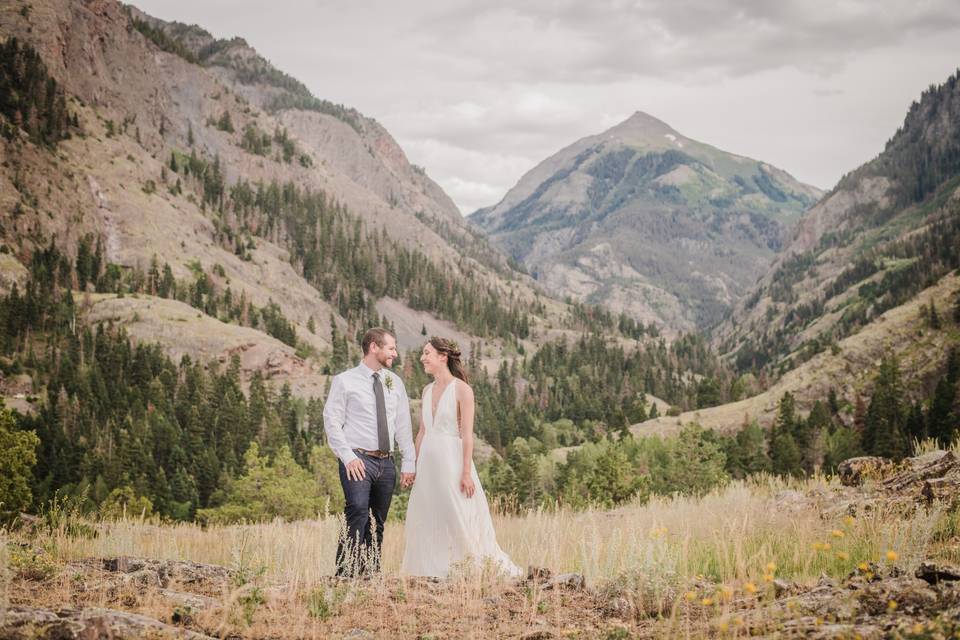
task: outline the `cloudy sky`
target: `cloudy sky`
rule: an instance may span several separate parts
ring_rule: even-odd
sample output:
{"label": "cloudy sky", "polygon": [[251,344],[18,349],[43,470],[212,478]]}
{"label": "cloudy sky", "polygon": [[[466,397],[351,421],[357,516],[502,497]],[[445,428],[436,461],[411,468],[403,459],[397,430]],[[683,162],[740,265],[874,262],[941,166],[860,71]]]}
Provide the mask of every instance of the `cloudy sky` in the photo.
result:
{"label": "cloudy sky", "polygon": [[424,0],[293,0],[135,0],[135,4],[153,16],[201,25],[217,37],[241,36],[278,67],[304,82],[317,96],[354,107],[383,123],[402,145],[411,161],[425,167],[466,213],[497,202],[524,172],[572,141],[607,129],[640,109],[664,121],[688,137],[775,164],[804,181],[825,189],[833,186],[841,175],[876,155],[901,122],[910,103],[929,85],[943,81],[960,66],[960,2],[953,0],[625,0],[430,1]]}

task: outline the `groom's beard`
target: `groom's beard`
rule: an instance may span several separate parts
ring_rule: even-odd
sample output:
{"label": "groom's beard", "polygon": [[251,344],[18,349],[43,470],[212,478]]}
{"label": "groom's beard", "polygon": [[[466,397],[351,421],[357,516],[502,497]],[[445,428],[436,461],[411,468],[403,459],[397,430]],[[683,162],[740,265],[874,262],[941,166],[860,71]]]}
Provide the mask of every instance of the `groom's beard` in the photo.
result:
{"label": "groom's beard", "polygon": [[389,369],[392,365],[394,358],[393,356],[383,355],[377,354],[377,360],[381,366]]}

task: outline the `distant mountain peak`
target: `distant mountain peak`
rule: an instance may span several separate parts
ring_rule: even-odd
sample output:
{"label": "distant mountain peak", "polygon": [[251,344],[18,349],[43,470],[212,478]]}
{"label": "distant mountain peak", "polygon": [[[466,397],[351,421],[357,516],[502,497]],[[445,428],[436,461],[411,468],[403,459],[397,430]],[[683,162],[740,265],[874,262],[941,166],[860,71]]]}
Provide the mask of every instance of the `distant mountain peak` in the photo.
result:
{"label": "distant mountain peak", "polygon": [[[578,140],[531,169],[497,206],[477,211],[470,219],[555,294],[598,303],[675,330],[709,326],[722,318],[771,261],[800,213],[822,196],[820,191],[763,162],[736,155],[683,136],[662,120],[638,110],[627,119],[601,133]],[[595,249],[604,248],[602,260]]]}
{"label": "distant mountain peak", "polygon": [[612,129],[632,129],[655,130],[656,132],[677,133],[667,123],[643,111],[637,110],[632,115]]}
{"label": "distant mountain peak", "polygon": [[630,117],[599,135],[603,138],[614,138],[630,146],[637,146],[651,148],[682,148],[687,139],[663,121],[638,109]]}

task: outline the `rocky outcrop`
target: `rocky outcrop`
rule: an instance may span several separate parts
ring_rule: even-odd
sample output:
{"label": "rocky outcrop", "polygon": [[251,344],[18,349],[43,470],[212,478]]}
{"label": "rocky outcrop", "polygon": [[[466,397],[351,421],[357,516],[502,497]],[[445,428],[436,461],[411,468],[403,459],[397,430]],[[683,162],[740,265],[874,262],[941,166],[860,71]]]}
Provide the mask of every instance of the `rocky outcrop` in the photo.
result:
{"label": "rocky outcrop", "polygon": [[142,615],[113,609],[97,608],[51,610],[27,607],[13,606],[0,616],[0,636],[6,640],[85,640],[93,638],[109,638],[113,640],[139,640],[143,638],[180,638],[188,640],[213,640],[210,636],[165,623]]}

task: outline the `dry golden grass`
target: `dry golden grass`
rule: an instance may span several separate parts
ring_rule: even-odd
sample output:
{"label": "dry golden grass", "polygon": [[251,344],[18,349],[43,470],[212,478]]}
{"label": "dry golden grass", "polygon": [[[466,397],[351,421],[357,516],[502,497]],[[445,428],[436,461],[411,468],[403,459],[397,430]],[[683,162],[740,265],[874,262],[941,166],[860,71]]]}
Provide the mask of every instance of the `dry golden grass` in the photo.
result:
{"label": "dry golden grass", "polygon": [[[518,516],[496,515],[495,524],[502,547],[522,566],[547,567],[555,573],[582,572],[592,592],[545,591],[535,583],[512,584],[492,575],[468,571],[440,584],[397,577],[402,551],[403,523],[388,523],[383,552],[384,574],[370,580],[340,581],[330,578],[340,520],[334,516],[293,523],[282,522],[205,528],[192,524],[161,524],[134,519],[97,525],[97,537],[70,536],[62,529],[32,542],[44,546],[63,571],[43,584],[12,580],[12,603],[96,605],[130,609],[162,619],[171,618],[169,598],[131,586],[117,589],[115,575],[78,578],[71,562],[92,557],[130,556],[195,561],[241,569],[249,578],[225,586],[216,597],[222,605],[195,615],[194,628],[215,635],[235,632],[246,637],[320,637],[361,629],[394,637],[513,637],[531,630],[550,630],[559,636],[618,637],[619,629],[646,636],[698,635],[716,632],[716,625],[735,620],[733,602],[770,594],[775,577],[810,585],[823,574],[842,578],[865,562],[912,569],[919,560],[936,555],[935,537],[943,516],[938,508],[899,515],[880,507],[858,518],[825,515],[840,487],[821,478],[793,482],[768,477],[731,484],[702,497],[655,498],[645,504],[631,504],[612,511],[548,510]],[[634,612],[619,619],[603,609],[616,597],[627,598]],[[661,621],[643,614],[661,612]]]}
{"label": "dry golden grass", "polygon": [[[837,575],[865,560],[876,559],[885,549],[898,549],[904,562],[910,563],[924,554],[940,512],[919,512],[907,519],[890,517],[881,510],[851,521],[824,521],[816,506],[795,500],[797,493],[813,492],[828,496],[832,485],[822,478],[793,482],[768,477],[747,482],[736,482],[701,497],[652,498],[647,504],[631,504],[612,511],[543,510],[518,516],[496,515],[495,524],[501,545],[520,566],[548,567],[555,572],[582,572],[591,583],[631,571],[680,576],[703,575],[720,582],[760,576],[767,563],[774,562],[782,574],[794,580],[816,579],[823,571]],[[124,555],[185,560],[230,566],[242,547],[252,564],[266,566],[269,580],[309,584],[333,573],[333,561],[340,521],[336,515],[313,520],[202,528],[194,524],[158,524],[135,519],[99,525],[101,534],[94,538],[59,536],[53,540],[60,560]],[[404,535],[402,523],[390,522],[387,527],[383,549],[383,566],[388,575],[398,572]],[[831,542],[831,550],[849,553],[849,561],[832,562],[814,544]],[[845,531],[842,538],[832,537],[835,530]]]}

